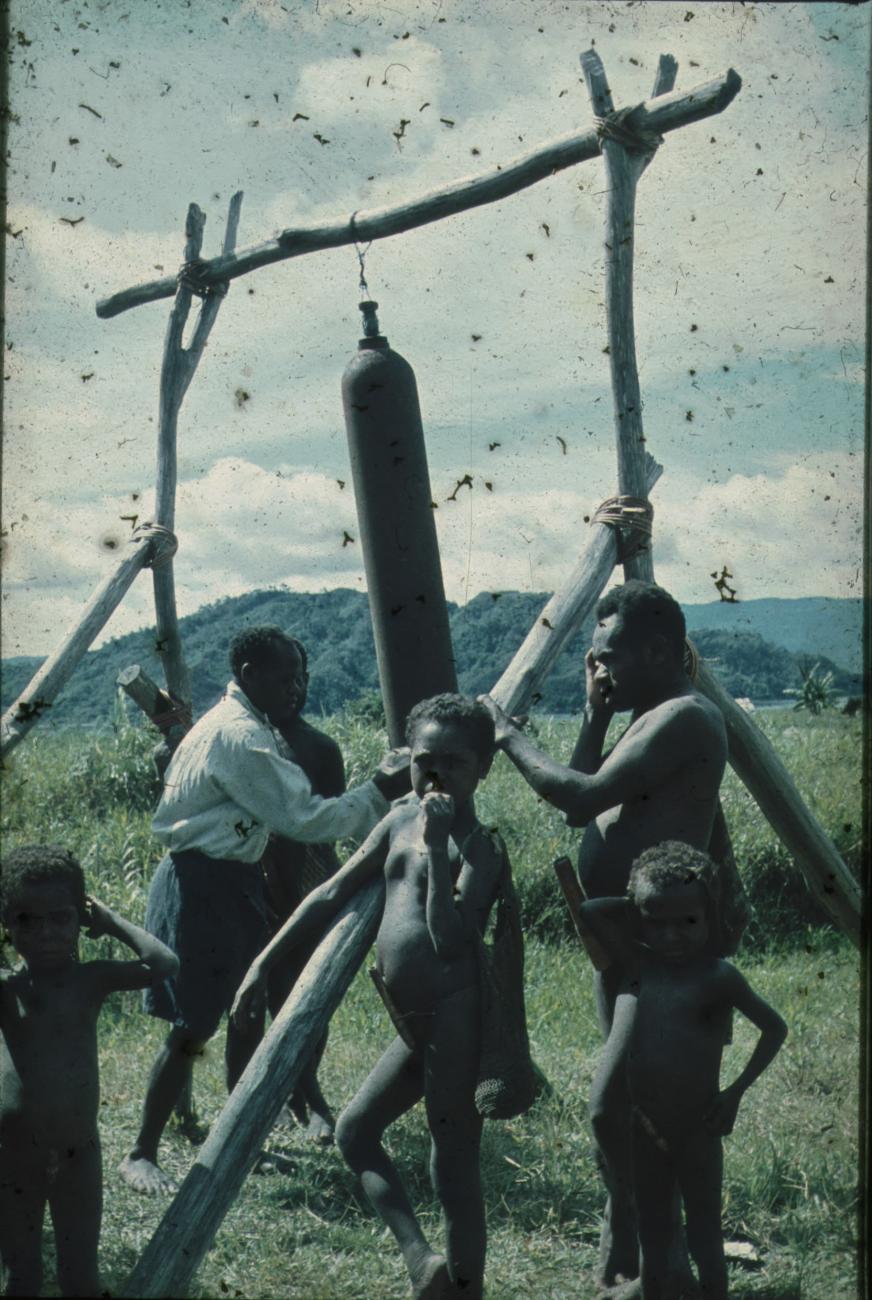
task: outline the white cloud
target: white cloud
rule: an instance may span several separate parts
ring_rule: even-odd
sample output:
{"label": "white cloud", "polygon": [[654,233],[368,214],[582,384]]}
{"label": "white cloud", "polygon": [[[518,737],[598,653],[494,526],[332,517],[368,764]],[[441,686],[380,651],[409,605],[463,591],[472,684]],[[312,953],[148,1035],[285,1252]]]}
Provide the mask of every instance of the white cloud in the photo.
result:
{"label": "white cloud", "polygon": [[[36,594],[49,591],[59,619],[66,605],[57,582],[83,593],[101,570],[98,540],[151,481],[160,360],[168,303],[98,322],[95,298],[178,267],[185,207],[195,197],[209,213],[206,252],[217,246],[230,193],[245,189],[240,246],[253,244],[286,226],[413,198],[434,185],[485,169],[591,120],[576,55],[595,39],[618,105],[648,96],[659,51],[674,52],[685,88],[735,65],[744,88],[723,115],[670,134],[639,188],[634,311],[647,431],[670,471],[657,492],[661,576],[689,599],[709,598],[708,572],[728,561],[759,594],[791,594],[800,572],[808,593],[848,592],[859,549],[851,513],[811,497],[825,464],[786,465],[811,446],[832,466],[858,440],[864,296],[865,128],[855,109],[864,98],[870,13],[841,5],[702,5],[686,23],[684,4],[586,5],[505,0],[473,9],[460,0],[322,0],[318,8],[245,0],[216,23],[210,9],[132,7],[124,24],[79,30],[65,9],[44,23],[32,17],[37,89],[13,68],[12,186],[10,258],[5,513],[16,528],[11,581],[34,580],[6,601],[24,635],[37,637]],[[465,471],[477,486],[438,512],[449,595],[500,585],[545,588],[558,582],[579,542],[572,522],[615,489],[603,300],[603,172],[596,159],[499,203],[372,245],[366,268],[386,333],[417,371],[434,488],[443,498]],[[272,266],[233,284],[179,422],[181,606],[270,580],[311,588],[360,580],[360,557],[339,544],[351,507],[333,480],[348,477],[337,383],[357,337],[358,265],[351,247]],[[401,150],[392,134],[407,119]]]}

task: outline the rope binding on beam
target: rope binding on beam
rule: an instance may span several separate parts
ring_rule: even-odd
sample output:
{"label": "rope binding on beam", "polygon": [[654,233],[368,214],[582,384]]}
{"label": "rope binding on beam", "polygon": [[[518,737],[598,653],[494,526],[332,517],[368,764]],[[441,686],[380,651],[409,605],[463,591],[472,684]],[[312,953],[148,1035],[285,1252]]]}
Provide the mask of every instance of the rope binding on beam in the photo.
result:
{"label": "rope binding on beam", "polygon": [[615,530],[619,563],[623,563],[641,551],[647,549],[652,535],[653,508],[647,499],[629,496],[615,496],[604,501],[593,515],[592,522],[607,525]]}
{"label": "rope binding on beam", "polygon": [[594,123],[601,151],[603,140],[616,141],[632,153],[653,154],[662,143],[664,137],[657,132],[641,128],[634,123],[627,121],[640,105],[631,105],[602,117],[594,117]]}
{"label": "rope binding on beam", "polygon": [[137,544],[145,539],[151,543],[151,555],[145,566],[156,569],[170,562],[178,549],[178,541],[176,535],[169,529],[163,526],[146,521],[136,527],[130,539],[130,543]]}

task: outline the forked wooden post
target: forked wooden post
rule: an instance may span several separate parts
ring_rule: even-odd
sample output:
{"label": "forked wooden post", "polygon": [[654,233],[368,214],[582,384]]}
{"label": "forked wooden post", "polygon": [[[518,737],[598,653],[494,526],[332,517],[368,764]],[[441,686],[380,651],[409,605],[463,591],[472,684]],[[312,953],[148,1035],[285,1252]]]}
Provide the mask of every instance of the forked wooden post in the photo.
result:
{"label": "forked wooden post", "polygon": [[[223,291],[213,291],[203,300],[190,346],[183,348],[183,336],[191,305],[192,293],[189,280],[182,274],[178,281],[175,299],[168,322],[161,370],[155,510],[155,522],[172,532],[175,524],[175,497],[177,481],[177,431],[179,410],[203,351],[223,297]],[[173,700],[191,707],[190,677],[182,652],[175,597],[173,565],[171,561],[154,571],[154,596],[156,616],[156,644],[163,666],[168,691]],[[193,202],[187,213],[184,259],[186,266],[199,260],[206,217]],[[236,192],[230,203],[221,255],[231,254],[236,241],[242,192]]]}
{"label": "forked wooden post", "polygon": [[[614,415],[617,440],[619,494],[646,500],[645,447],[641,397],[636,357],[633,303],[633,275],[636,184],[659,146],[660,136],[652,131],[638,131],[620,123],[622,115],[616,115],[602,62],[593,49],[580,55],[581,67],[599,129],[606,178],[605,257],[605,295],[608,335],[608,350],[614,400]],[[650,546],[636,552],[623,561],[624,577],[654,581],[653,561]],[[678,67],[672,55],[662,55],[659,60],[652,101],[672,90]],[[622,117],[627,124],[629,114]]]}
{"label": "forked wooden post", "polygon": [[[636,112],[615,113],[602,61],[592,49],[580,56],[584,78],[603,134],[602,148],[608,184],[606,227],[606,295],[610,357],[621,492],[636,497],[645,495],[643,470],[645,451],[640,392],[636,362],[632,300],[633,240],[636,183],[659,145],[657,139],[636,129]],[[775,831],[794,856],[811,891],[840,929],[859,945],[861,928],[860,891],[848,868],[804,802],[772,746],[704,665],[700,665],[696,685],[721,708],[727,730],[730,762],[753,796]],[[654,582],[653,557],[649,549],[632,557],[624,566],[625,578],[637,577]],[[675,61],[669,56],[661,56],[652,103],[663,88],[671,90],[676,74]]]}
{"label": "forked wooden post", "polygon": [[[154,567],[158,650],[163,656],[169,691],[176,701],[190,708],[190,689],[179,640],[171,562],[176,544],[173,534],[176,478],[176,435],[178,411],[204,349],[224,294],[210,293],[202,305],[189,348],[182,348],[182,336],[190,306],[191,288],[181,286],[170,319],[162,364],[155,522],[141,525],[131,539],[136,550],[128,552],[112,573],[98,586],[67,636],[43,665],[0,721],[0,758],[5,758],[47,712],[76,667],[123,598],[141,568]],[[193,260],[199,253],[204,219],[196,205],[190,205],[186,227],[186,260]],[[243,193],[238,191],[230,201],[222,254],[233,253]]]}

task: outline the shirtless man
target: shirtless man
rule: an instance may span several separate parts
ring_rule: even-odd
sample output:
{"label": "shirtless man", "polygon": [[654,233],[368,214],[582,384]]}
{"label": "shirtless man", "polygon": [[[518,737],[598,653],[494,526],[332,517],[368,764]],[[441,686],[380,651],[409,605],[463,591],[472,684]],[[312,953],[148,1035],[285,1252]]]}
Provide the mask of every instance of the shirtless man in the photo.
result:
{"label": "shirtless man", "polygon": [[[633,580],[610,590],[598,604],[592,646],[585,659],[587,699],[580,734],[568,768],[538,750],[488,696],[482,697],[495,720],[496,741],[538,795],[565,813],[569,826],[585,828],[577,865],[582,886],[588,899],[625,893],[632,863],[644,850],[667,840],[681,841],[703,851],[709,848],[727,752],[725,729],[719,709],[694,689],[684,669],[685,620],[678,603],[659,586]],[[597,1011],[606,1047],[591,1093],[590,1117],[608,1197],[601,1240],[598,1282],[608,1288],[639,1275],[638,1242],[630,1167],[630,1109],[626,1065],[632,1017],[623,1015],[613,1028],[615,1002],[625,971],[617,964],[596,975]],[[604,739],[614,713],[630,710],[631,722],[609,753],[603,754]],[[637,1288],[620,1292],[628,1296],[639,1293]]]}

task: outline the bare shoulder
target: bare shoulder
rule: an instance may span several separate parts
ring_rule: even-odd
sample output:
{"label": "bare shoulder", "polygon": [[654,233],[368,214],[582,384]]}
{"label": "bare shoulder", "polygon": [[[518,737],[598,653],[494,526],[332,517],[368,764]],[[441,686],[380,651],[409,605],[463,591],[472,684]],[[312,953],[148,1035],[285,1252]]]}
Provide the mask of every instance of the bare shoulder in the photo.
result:
{"label": "bare shoulder", "polygon": [[735,998],[749,987],[745,978],[734,964],[722,958],[713,958],[712,963],[710,977],[714,988],[723,1000],[733,1002]]}
{"label": "bare shoulder", "polygon": [[300,730],[305,736],[308,743],[317,754],[332,757],[342,754],[339,744],[325,732],[312,725],[306,718],[299,718],[297,724]]}
{"label": "bare shoulder", "polygon": [[652,733],[668,730],[716,749],[726,747],[726,731],[722,715],[718,707],[695,689],[687,693],[668,699],[646,712],[631,725],[630,731],[648,731]]}
{"label": "bare shoulder", "polygon": [[390,834],[394,834],[408,825],[417,822],[419,806],[418,798],[413,794],[409,794],[393,802],[390,809],[380,823]]}

